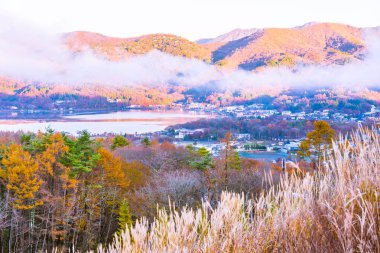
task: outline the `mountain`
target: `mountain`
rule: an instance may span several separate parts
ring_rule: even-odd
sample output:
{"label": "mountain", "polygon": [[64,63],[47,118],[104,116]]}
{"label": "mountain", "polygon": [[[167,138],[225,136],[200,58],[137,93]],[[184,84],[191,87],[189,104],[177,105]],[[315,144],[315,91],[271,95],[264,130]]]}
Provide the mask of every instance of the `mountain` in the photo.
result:
{"label": "mountain", "polygon": [[[358,28],[342,24],[322,23],[309,23],[302,26],[291,28],[237,29],[214,38],[194,42],[178,36],[166,34],[153,34],[132,38],[115,38],[96,33],[81,31],[63,34],[63,40],[74,55],[82,51],[90,49],[98,55],[112,61],[120,61],[136,55],[142,55],[152,50],[157,50],[175,56],[179,56],[196,59],[216,65],[220,70],[241,69],[252,71],[261,71],[268,68],[286,67],[291,68],[303,65],[318,65],[343,64],[362,61],[367,53],[367,47],[364,35],[370,32],[376,32],[380,35],[380,28]],[[199,83],[199,87],[191,87],[178,82],[174,82],[154,84],[151,83],[112,87],[108,85],[78,83],[75,87],[62,84],[49,85],[45,80],[16,80],[11,77],[0,77],[0,108],[18,107],[23,109],[48,108],[113,108],[121,104],[136,105],[167,105],[177,101],[183,101],[208,102],[216,104],[227,104],[249,100],[261,95],[277,95],[282,91],[263,85],[254,89],[244,89],[232,82],[231,90],[218,87],[217,82],[211,82]],[[379,89],[372,89],[359,95],[372,100],[379,100]]]}
{"label": "mountain", "polygon": [[86,48],[90,48],[95,52],[103,55],[112,60],[121,60],[131,56],[144,54],[152,50],[156,50],[176,56],[180,56],[197,59],[210,62],[211,58],[211,52],[206,48],[196,43],[175,35],[163,34],[156,34],[146,35],[134,38],[119,38],[109,37],[96,33],[82,31],[69,33],[64,35],[64,39],[66,43],[74,52],[82,50]]}
{"label": "mountain", "polygon": [[262,29],[259,29],[254,28],[250,29],[235,29],[230,32],[221,35],[215,38],[209,39],[201,39],[197,41],[197,43],[202,44],[221,43],[225,43],[243,38],[248,36]]}
{"label": "mountain", "polygon": [[379,28],[358,28],[343,24],[327,23],[308,23],[302,26],[291,28],[237,29],[214,38],[200,40],[193,42],[178,36],[166,34],[156,34],[146,35],[134,38],[114,38],[95,33],[85,32],[75,32],[69,33],[64,36],[66,43],[74,52],[89,48],[102,55],[112,60],[121,60],[134,55],[144,54],[152,50],[158,50],[176,56],[198,59],[231,69],[240,69],[258,71],[270,67],[308,65],[312,64],[323,65],[335,64],[342,65],[347,63],[360,61],[365,57],[366,47],[363,35],[370,30],[379,32]]}
{"label": "mountain", "polygon": [[[236,39],[222,41],[217,39],[222,37],[221,36],[202,45],[212,50],[212,62],[232,68],[238,68],[248,70],[259,70],[267,67],[288,66],[315,64],[336,64],[341,65],[350,62],[354,62],[362,60],[366,51],[366,46],[363,37],[364,33],[364,29],[341,24],[323,23],[309,23],[303,26],[292,28],[281,28],[253,29],[251,34],[244,37],[236,35]],[[236,33],[234,31],[225,35],[226,38],[232,38],[228,35]]]}

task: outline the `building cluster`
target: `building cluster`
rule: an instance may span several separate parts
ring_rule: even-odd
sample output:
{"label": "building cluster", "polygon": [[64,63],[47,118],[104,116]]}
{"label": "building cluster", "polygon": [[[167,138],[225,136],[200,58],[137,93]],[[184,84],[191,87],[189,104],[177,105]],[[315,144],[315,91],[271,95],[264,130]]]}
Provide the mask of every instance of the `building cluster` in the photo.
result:
{"label": "building cluster", "polygon": [[367,120],[379,120],[380,116],[380,109],[373,105],[369,111],[355,117],[346,113],[331,109],[317,110],[310,112],[300,111],[302,112],[293,112],[289,110],[285,110],[281,111],[274,109],[264,109],[264,104],[241,105],[221,107],[216,107],[209,104],[201,103],[191,103],[184,107],[185,110],[196,111],[201,111],[211,113],[218,115],[230,116],[238,118],[247,118],[245,119],[254,118],[267,118],[273,116],[281,116],[287,120],[320,120],[349,121],[355,121],[359,122]]}
{"label": "building cluster", "polygon": [[[300,139],[290,140],[283,141],[283,140],[262,141],[256,140],[252,140],[250,134],[234,134],[234,141],[231,142],[231,145],[239,152],[261,152],[265,151],[270,152],[284,153],[285,154],[297,152],[299,148],[301,141]],[[191,130],[187,129],[180,129],[176,131],[175,140],[174,144],[182,146],[192,145],[197,148],[203,147],[215,155],[219,153],[219,151],[223,149],[224,144],[216,141],[188,141],[184,140],[184,136],[188,134],[192,134],[195,132],[200,132],[204,129]]]}
{"label": "building cluster", "polygon": [[[357,122],[359,124],[364,121],[369,120],[380,120],[380,109],[372,106],[370,110],[359,117],[352,117],[346,113],[338,112],[326,109],[319,111],[314,111],[309,113],[303,112],[293,112],[286,110],[280,112],[276,110],[265,110],[263,104],[254,104],[249,106],[242,106],[244,105],[222,107],[213,109],[213,113],[240,118],[264,118],[276,115],[287,120],[331,120],[340,122],[351,121]],[[264,151],[269,152],[273,152],[287,154],[295,154],[298,150],[302,139],[286,140],[275,140],[268,141],[252,140],[250,134],[246,133],[236,133],[234,136],[234,142],[233,144],[237,151],[242,152],[260,152]],[[194,135],[197,131],[200,135],[206,130],[202,129],[188,129],[182,128],[175,130],[175,135],[174,135],[177,145],[187,145],[192,144],[199,148],[204,147],[213,154],[218,154],[223,147],[223,144],[216,142],[198,142],[194,143],[185,140],[187,135]],[[202,104],[196,103],[193,108],[202,109]]]}

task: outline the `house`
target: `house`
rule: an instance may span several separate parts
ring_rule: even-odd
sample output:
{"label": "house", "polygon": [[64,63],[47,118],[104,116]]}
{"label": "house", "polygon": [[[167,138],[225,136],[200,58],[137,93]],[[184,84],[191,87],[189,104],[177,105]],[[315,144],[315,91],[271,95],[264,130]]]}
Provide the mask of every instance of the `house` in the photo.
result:
{"label": "house", "polygon": [[300,142],[289,142],[289,143],[284,145],[285,149],[288,151],[297,151],[299,150]]}
{"label": "house", "polygon": [[237,140],[242,141],[246,140],[250,140],[251,136],[250,134],[237,134],[236,137]]}
{"label": "house", "polygon": [[187,129],[184,128],[177,130],[175,135],[175,139],[179,139],[183,140],[184,139],[186,135],[192,134],[196,132],[204,132],[204,129],[197,129],[191,130],[193,129]]}

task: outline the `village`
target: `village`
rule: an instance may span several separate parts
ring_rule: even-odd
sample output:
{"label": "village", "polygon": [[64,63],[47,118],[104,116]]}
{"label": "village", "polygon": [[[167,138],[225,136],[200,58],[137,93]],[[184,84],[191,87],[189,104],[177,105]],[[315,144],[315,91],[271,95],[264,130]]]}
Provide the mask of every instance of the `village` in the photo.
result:
{"label": "village", "polygon": [[[300,121],[311,120],[309,121],[324,120],[339,124],[348,123],[359,126],[367,123],[378,124],[380,117],[380,108],[372,105],[370,110],[356,117],[349,114],[326,109],[319,111],[314,111],[309,113],[303,112],[292,112],[288,110],[280,111],[272,109],[269,110],[265,109],[263,104],[254,104],[247,106],[242,105],[221,107],[219,108],[211,106],[209,104],[193,103],[186,106],[184,109],[194,113],[201,112],[206,112],[213,115],[244,120],[252,119],[279,118],[290,121]],[[300,144],[304,138],[273,138],[269,140],[261,140],[253,137],[248,133],[233,133],[233,141],[232,145],[241,157],[277,162],[279,159],[287,161],[292,161],[297,157],[297,153]],[[173,144],[180,146],[184,146],[191,145],[197,148],[205,147],[210,153],[217,157],[223,148],[223,143],[217,140],[189,140],[189,136],[195,135],[203,133],[205,129],[199,128],[195,129],[179,128],[174,130],[164,130],[159,133],[160,136],[169,136],[173,137]],[[143,134],[152,139],[154,135],[149,134]]]}
{"label": "village", "polygon": [[358,123],[369,120],[378,120],[380,115],[380,108],[376,107],[375,105],[371,105],[370,110],[362,114],[355,117],[347,113],[344,113],[337,110],[330,109],[318,110],[314,110],[308,113],[304,111],[297,112],[293,112],[289,110],[285,110],[281,111],[274,109],[264,109],[265,104],[254,104],[246,106],[244,105],[230,106],[220,107],[216,107],[209,104],[201,103],[192,103],[181,107],[185,110],[197,112],[197,111],[206,112],[217,115],[232,116],[238,118],[266,118],[275,115],[280,115],[289,120],[303,120],[307,119],[312,120],[325,120],[348,121],[357,121]]}

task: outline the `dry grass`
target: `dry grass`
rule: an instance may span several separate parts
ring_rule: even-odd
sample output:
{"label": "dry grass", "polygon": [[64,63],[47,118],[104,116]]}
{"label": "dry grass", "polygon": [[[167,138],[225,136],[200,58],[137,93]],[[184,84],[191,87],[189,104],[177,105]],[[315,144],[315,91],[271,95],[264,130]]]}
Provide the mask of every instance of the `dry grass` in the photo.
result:
{"label": "dry grass", "polygon": [[360,130],[352,136],[352,141],[348,145],[343,137],[334,144],[332,153],[326,157],[326,166],[314,175],[307,175],[302,178],[293,175],[283,178],[279,186],[270,190],[255,200],[249,200],[242,195],[224,192],[220,202],[213,210],[206,202],[201,209],[193,210],[183,208],[181,212],[160,210],[154,222],[150,224],[144,218],[137,222],[130,231],[125,231],[120,237],[116,237],[110,246],[99,246],[98,251],[111,253],[130,252],[380,252],[380,137],[374,133],[366,130]]}

